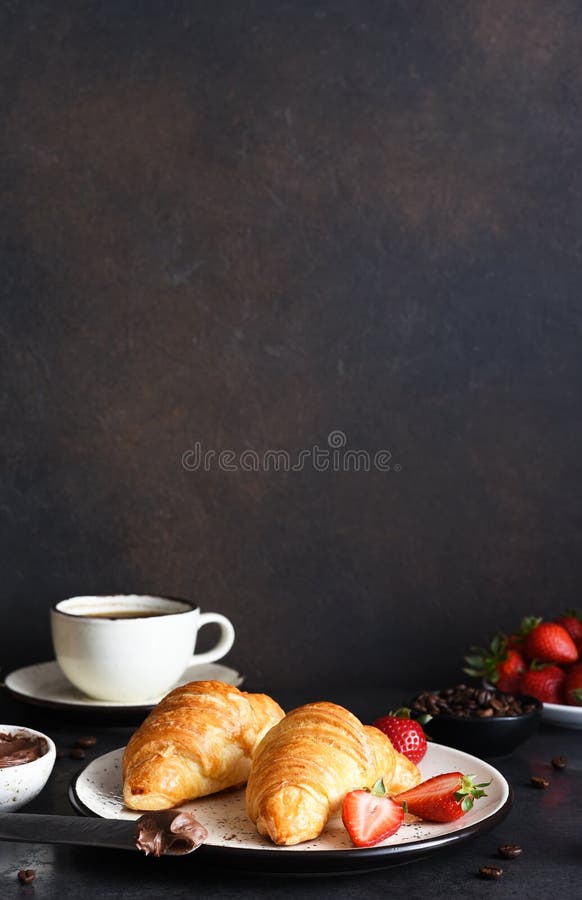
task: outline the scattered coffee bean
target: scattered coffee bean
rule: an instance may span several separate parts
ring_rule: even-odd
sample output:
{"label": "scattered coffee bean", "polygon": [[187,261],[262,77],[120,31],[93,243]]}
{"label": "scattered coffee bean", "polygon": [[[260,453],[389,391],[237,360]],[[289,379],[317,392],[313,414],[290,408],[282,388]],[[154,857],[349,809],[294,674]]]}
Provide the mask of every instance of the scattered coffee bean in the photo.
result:
{"label": "scattered coffee bean", "polygon": [[69,753],[70,758],[77,759],[83,759],[87,756],[85,750],[79,747],[74,747],[76,748],[71,749]]}
{"label": "scattered coffee bean", "polygon": [[35,880],[36,874],[35,869],[22,869],[18,871],[17,878],[21,884],[31,884]]}
{"label": "scattered coffee bean", "polygon": [[432,716],[447,715],[484,718],[495,717],[514,717],[536,710],[536,704],[517,695],[513,694],[459,684],[454,687],[444,689],[440,691],[423,691],[413,700],[411,705],[414,709]]}
{"label": "scattered coffee bean", "polygon": [[544,789],[548,788],[550,783],[548,779],[540,776],[532,776],[530,779],[531,784],[535,787],[540,789]]}
{"label": "scattered coffee bean", "polygon": [[557,770],[562,770],[566,768],[568,764],[568,761],[566,757],[562,755],[551,758],[551,763],[552,767]]}
{"label": "scattered coffee bean", "polygon": [[496,879],[500,878],[503,874],[503,869],[499,867],[494,866],[484,865],[479,868],[479,873],[482,878],[489,879]]}
{"label": "scattered coffee bean", "polygon": [[97,742],[97,738],[93,736],[88,736],[86,737],[82,737],[77,740],[77,746],[83,748],[89,748],[94,746]]}
{"label": "scattered coffee bean", "polygon": [[521,855],[522,849],[519,845],[513,844],[508,844],[502,845],[498,848],[498,853],[500,857],[507,859],[512,859],[517,857]]}
{"label": "scattered coffee bean", "polygon": [[67,756],[67,752],[61,748],[57,748],[56,753],[56,759],[61,759]]}

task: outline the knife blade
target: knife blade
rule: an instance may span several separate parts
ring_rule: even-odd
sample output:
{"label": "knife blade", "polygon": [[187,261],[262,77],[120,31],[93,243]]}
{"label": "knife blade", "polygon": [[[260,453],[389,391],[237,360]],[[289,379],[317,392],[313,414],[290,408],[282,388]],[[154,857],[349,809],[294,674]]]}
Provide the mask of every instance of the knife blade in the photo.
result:
{"label": "knife blade", "polygon": [[[138,821],[69,816],[65,815],[27,814],[13,812],[0,814],[0,841],[14,841],[32,843],[65,844],[131,850],[135,851],[145,849],[137,846]],[[161,852],[165,855],[182,855],[195,849],[200,843],[194,843],[190,846],[185,846],[183,841],[168,845],[164,842]]]}
{"label": "knife blade", "polygon": [[136,841],[136,825],[134,821],[78,817],[74,816],[14,813],[0,814],[0,841],[17,841],[33,843],[68,844],[137,850]]}

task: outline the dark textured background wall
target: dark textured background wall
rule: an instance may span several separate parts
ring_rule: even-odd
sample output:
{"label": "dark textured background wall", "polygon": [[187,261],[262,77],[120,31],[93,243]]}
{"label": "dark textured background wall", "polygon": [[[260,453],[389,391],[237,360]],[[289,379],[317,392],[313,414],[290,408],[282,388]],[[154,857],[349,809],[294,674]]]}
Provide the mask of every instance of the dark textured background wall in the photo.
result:
{"label": "dark textured background wall", "polygon": [[[73,593],[145,590],[199,599],[202,609],[220,609],[234,620],[239,638],[227,661],[268,689],[292,680],[318,694],[337,683],[439,683],[459,676],[464,647],[499,627],[578,602],[582,578],[581,453],[582,7],[574,0],[409,0],[45,3],[1,3],[0,91],[2,99],[1,402],[3,450],[1,668],[51,658],[47,606]],[[390,450],[401,471],[253,472],[187,471],[180,460],[199,441],[204,449],[256,450],[324,448],[333,429],[344,431],[349,449]]]}

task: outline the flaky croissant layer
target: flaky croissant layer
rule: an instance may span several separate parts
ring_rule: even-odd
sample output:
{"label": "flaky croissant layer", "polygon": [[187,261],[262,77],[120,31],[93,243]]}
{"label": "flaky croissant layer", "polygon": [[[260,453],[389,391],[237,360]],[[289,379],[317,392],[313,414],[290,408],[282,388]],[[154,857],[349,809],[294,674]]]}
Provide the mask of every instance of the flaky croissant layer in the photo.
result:
{"label": "flaky croissant layer", "polygon": [[132,736],[124,752],[122,766],[124,803],[131,809],[144,810],[165,809],[231,787],[243,785],[249,774],[252,755],[263,735],[285,715],[280,706],[266,694],[248,694],[220,681],[196,681],[174,689],[156,706]]}
{"label": "flaky croissant layer", "polygon": [[416,766],[396,751],[387,737],[375,727],[363,725],[351,712],[331,702],[322,701],[304,705],[290,712],[265,734],[254,754],[246,791],[247,812],[260,834],[266,835],[277,845],[291,845],[316,838],[323,830],[330,816],[338,811],[346,794],[357,788],[371,788],[382,778],[389,793],[396,793],[420,782],[420,774]]}

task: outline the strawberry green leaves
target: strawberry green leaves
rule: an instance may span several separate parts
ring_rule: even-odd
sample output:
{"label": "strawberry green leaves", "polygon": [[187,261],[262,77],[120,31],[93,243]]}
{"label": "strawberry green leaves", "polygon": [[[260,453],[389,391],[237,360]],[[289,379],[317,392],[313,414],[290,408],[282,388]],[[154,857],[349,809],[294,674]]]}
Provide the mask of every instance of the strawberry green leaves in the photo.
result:
{"label": "strawberry green leaves", "polygon": [[465,813],[473,809],[474,801],[486,795],[484,788],[489,786],[490,781],[478,784],[474,784],[473,779],[474,775],[463,775],[460,788],[454,794],[455,799],[460,803],[462,811]]}

